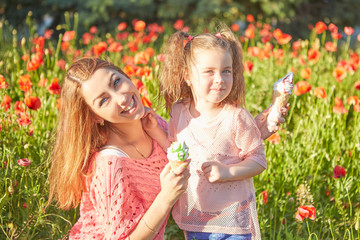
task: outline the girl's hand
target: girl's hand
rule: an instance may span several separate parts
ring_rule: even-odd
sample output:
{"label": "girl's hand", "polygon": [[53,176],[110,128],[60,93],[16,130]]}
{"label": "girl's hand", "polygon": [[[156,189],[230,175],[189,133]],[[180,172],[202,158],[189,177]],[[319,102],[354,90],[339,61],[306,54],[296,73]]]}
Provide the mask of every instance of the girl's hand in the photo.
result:
{"label": "girl's hand", "polygon": [[185,163],[180,166],[174,170],[171,170],[171,166],[169,162],[164,168],[160,175],[161,188],[161,192],[163,195],[168,204],[173,205],[185,191],[187,187],[188,181],[190,175],[189,171],[187,167],[189,163]]}
{"label": "girl's hand", "polygon": [[148,132],[154,129],[158,126],[158,124],[155,111],[153,109],[146,107],[145,108],[145,113],[144,115],[141,119],[142,124],[143,128],[146,132]]}
{"label": "girl's hand", "polygon": [[268,131],[267,118],[269,114],[271,109],[274,106],[271,106],[256,116],[255,120],[258,127],[261,133],[261,137],[264,141],[266,139],[279,130],[279,125],[285,122],[285,117],[287,116],[289,109],[290,103],[287,103],[286,107],[280,109],[280,111],[281,115],[283,116],[277,119],[272,119],[270,120],[276,123],[276,126],[274,126],[271,128],[272,132]]}
{"label": "girl's hand", "polygon": [[231,178],[230,177],[229,167],[226,165],[222,164],[218,162],[206,162],[202,164],[201,168],[206,177],[208,178],[209,182],[221,182],[226,181]]}

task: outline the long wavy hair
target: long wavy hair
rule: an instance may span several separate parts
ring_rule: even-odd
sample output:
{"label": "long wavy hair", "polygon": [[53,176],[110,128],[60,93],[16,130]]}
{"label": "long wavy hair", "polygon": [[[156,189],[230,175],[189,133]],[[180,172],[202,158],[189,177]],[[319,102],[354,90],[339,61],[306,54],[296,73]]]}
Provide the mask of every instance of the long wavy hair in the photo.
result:
{"label": "long wavy hair", "polygon": [[107,61],[95,58],[83,58],[73,63],[68,69],[62,86],[61,97],[61,104],[57,128],[55,134],[55,142],[53,146],[51,158],[51,165],[49,175],[50,190],[49,191],[49,203],[55,200],[61,209],[69,209],[73,207],[77,207],[81,199],[81,195],[85,188],[84,182],[89,166],[92,153],[102,146],[106,143],[108,131],[111,124],[106,122],[104,126],[97,124],[95,120],[95,115],[85,101],[80,91],[83,82],[88,80],[98,69],[112,69],[117,71],[125,76],[127,76],[120,68]]}
{"label": "long wavy hair", "polygon": [[166,57],[161,69],[160,78],[160,87],[159,98],[164,97],[167,110],[170,110],[173,104],[179,100],[186,98],[193,99],[191,89],[185,81],[186,72],[190,70],[196,59],[196,53],[198,50],[219,49],[229,51],[232,57],[233,77],[233,86],[231,91],[228,96],[224,99],[222,103],[226,103],[235,104],[241,106],[245,106],[245,90],[244,71],[242,49],[240,42],[226,25],[220,24],[218,33],[214,34],[210,33],[205,33],[194,36],[190,41],[188,37],[191,35],[181,31],[176,32],[172,35],[164,46],[163,51]]}

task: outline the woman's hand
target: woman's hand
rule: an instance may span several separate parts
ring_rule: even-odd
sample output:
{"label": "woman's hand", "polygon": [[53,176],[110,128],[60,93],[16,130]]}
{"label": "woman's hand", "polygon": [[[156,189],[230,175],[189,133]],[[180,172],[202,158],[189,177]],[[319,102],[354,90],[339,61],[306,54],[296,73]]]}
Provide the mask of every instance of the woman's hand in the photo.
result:
{"label": "woman's hand", "polygon": [[287,103],[285,108],[281,108],[280,111],[282,117],[281,117],[277,119],[272,119],[270,120],[276,123],[276,126],[272,126],[271,131],[272,132],[269,131],[267,121],[268,116],[273,106],[271,106],[263,111],[259,114],[256,116],[255,120],[258,127],[261,133],[261,137],[264,141],[266,139],[279,130],[279,125],[285,122],[285,118],[283,117],[286,117],[288,113],[290,104],[288,103]]}
{"label": "woman's hand", "polygon": [[161,188],[161,192],[159,193],[163,193],[163,196],[168,203],[172,206],[179,198],[185,191],[187,187],[188,181],[190,175],[189,170],[187,167],[189,163],[185,163],[173,170],[171,170],[171,166],[169,162],[164,168],[160,175]]}

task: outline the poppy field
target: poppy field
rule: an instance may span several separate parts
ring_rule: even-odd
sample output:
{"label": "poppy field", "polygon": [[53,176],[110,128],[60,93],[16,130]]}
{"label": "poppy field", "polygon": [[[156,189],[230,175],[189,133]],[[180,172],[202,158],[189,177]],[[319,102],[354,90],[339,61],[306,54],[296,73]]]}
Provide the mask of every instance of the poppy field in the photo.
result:
{"label": "poppy field", "polygon": [[[247,27],[241,30],[236,21],[230,26],[242,43],[243,49],[246,86],[246,108],[255,116],[270,105],[272,96],[272,84],[292,70],[294,74],[294,89],[288,116],[280,130],[265,141],[265,151],[269,167],[262,173],[254,178],[260,227],[263,239],[360,239],[360,69],[360,35],[355,36],[353,26],[339,27],[332,23],[318,22],[309,27],[308,39],[297,39],[277,28],[248,15],[244,21]],[[0,239],[60,239],[65,237],[78,216],[78,209],[67,211],[59,210],[54,203],[48,204],[48,184],[47,179],[52,142],[54,138],[53,131],[61,101],[61,84],[67,67],[75,60],[82,57],[93,56],[107,59],[119,66],[128,74],[141,93],[143,104],[150,107],[167,120],[168,116],[157,99],[159,83],[158,76],[161,64],[166,58],[161,52],[161,45],[171,34],[178,30],[186,31],[193,35],[205,31],[216,31],[208,27],[191,29],[180,20],[170,24],[149,23],[136,19],[130,23],[120,22],[114,30],[102,35],[99,30],[100,26],[94,26],[79,36],[77,29],[77,16],[65,15],[66,24],[56,27],[63,32],[57,37],[54,29],[47,29],[42,37],[37,34],[34,22],[29,14],[26,23],[26,32],[12,28],[3,18],[0,23],[0,60]],[[166,231],[165,239],[185,239],[176,225],[170,218]]]}

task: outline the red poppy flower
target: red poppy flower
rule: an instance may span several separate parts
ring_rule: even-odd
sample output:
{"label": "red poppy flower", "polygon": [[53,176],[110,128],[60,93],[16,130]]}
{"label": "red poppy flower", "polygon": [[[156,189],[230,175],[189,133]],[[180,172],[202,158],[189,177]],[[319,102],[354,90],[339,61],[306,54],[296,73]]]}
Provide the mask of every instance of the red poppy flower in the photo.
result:
{"label": "red poppy flower", "polygon": [[321,98],[326,98],[326,96],[327,96],[324,88],[322,87],[317,87],[316,89],[315,87],[314,93],[316,97]]}
{"label": "red poppy flower", "polygon": [[59,59],[57,63],[57,66],[61,67],[59,68],[64,71],[65,69],[66,61],[63,59]]}
{"label": "red poppy flower", "polygon": [[321,21],[320,20],[317,24],[316,22],[315,29],[317,34],[321,34],[323,31],[327,30],[327,28],[326,24]]}
{"label": "red poppy flower", "polygon": [[174,29],[178,30],[182,30],[182,29],[184,26],[184,21],[182,19],[178,19],[178,21],[177,19],[173,25]]}
{"label": "red poppy flower", "polygon": [[61,91],[61,88],[59,84],[58,83],[58,78],[54,78],[52,82],[48,87],[47,90],[48,88],[48,90],[51,94],[60,95]]}
{"label": "red poppy flower", "polygon": [[360,100],[358,103],[353,106],[354,111],[359,112],[360,112]]}
{"label": "red poppy flower", "polygon": [[291,35],[284,33],[279,29],[275,29],[273,33],[274,38],[275,38],[280,45],[281,45],[289,43],[292,38]]}
{"label": "red poppy flower", "polygon": [[333,174],[333,178],[337,179],[340,178],[345,177],[346,172],[344,167],[342,167],[337,165],[334,167]]}
{"label": "red poppy flower", "polygon": [[32,83],[30,79],[30,75],[23,75],[19,77],[19,82],[18,82],[20,86],[20,88],[21,90],[26,92],[31,90]]}
{"label": "red poppy flower", "polygon": [[135,70],[134,66],[132,65],[126,65],[123,70],[125,74],[126,73],[129,77],[130,75],[130,77],[134,75],[136,71]]}
{"label": "red poppy flower", "polygon": [[360,81],[356,81],[354,84],[354,88],[357,90],[360,90]]}
{"label": "red poppy flower", "polygon": [[246,20],[251,23],[251,22],[255,22],[253,21],[255,20],[253,15],[249,14],[246,16]]}
{"label": "red poppy flower", "polygon": [[117,28],[120,32],[121,31],[125,30],[127,26],[126,22],[122,22],[118,24]]}
{"label": "red poppy flower", "polygon": [[359,102],[359,98],[356,96],[350,96],[347,100],[347,102],[349,105],[353,104],[351,105],[355,105]]}
{"label": "red poppy flower", "polygon": [[27,71],[33,71],[37,70],[40,66],[40,62],[37,61],[33,59],[31,59],[27,64]]}
{"label": "red poppy flower", "polygon": [[123,46],[118,42],[113,42],[109,45],[108,50],[110,52],[121,52],[123,50]]}
{"label": "red poppy flower", "polygon": [[354,33],[354,29],[351,27],[346,27],[348,26],[344,27],[344,30],[345,34],[349,36],[353,34]]}
{"label": "red poppy flower", "polygon": [[348,112],[348,111],[347,109],[342,106],[344,105],[336,105],[336,102],[334,107],[333,105],[333,112],[335,113],[344,114]]}
{"label": "red poppy flower", "polygon": [[249,26],[245,31],[245,37],[249,39],[253,39],[255,37],[255,33],[253,28],[249,28]]}
{"label": "red poppy flower", "polygon": [[3,98],[3,102],[1,103],[1,107],[3,107],[6,112],[10,107],[11,99],[8,95],[4,95]]}
{"label": "red poppy flower", "polygon": [[337,48],[333,42],[329,41],[325,43],[325,49],[330,52],[334,52],[338,49]]}
{"label": "red poppy flower", "polygon": [[296,219],[300,220],[298,221],[302,221],[306,218],[310,218],[308,219],[314,220],[316,216],[316,211],[315,207],[311,205],[306,205],[308,206],[299,206],[296,215]]}
{"label": "red poppy flower", "polygon": [[280,139],[281,139],[279,134],[277,132],[273,134],[268,138],[266,139],[273,144],[275,144],[275,145],[279,143],[280,143]]}
{"label": "red poppy flower", "polygon": [[62,42],[61,45],[61,49],[63,52],[67,51],[70,45],[70,43],[68,42]]}
{"label": "red poppy flower", "polygon": [[74,30],[70,31],[66,31],[63,36],[62,40],[65,42],[68,42],[74,39],[75,35],[76,34]]}
{"label": "red poppy flower", "polygon": [[19,125],[22,126],[27,126],[31,124],[31,122],[30,118],[25,112],[21,112],[20,115],[20,117],[16,120]]}
{"label": "red poppy flower", "polygon": [[312,60],[315,62],[317,62],[319,59],[321,55],[320,51],[316,50],[317,49],[310,48],[308,51],[308,59],[309,61]]}
{"label": "red poppy flower", "polygon": [[26,106],[33,110],[36,110],[40,108],[41,106],[41,102],[39,98],[34,96],[27,96],[24,101]]}
{"label": "red poppy flower", "polygon": [[338,82],[342,82],[342,81],[346,76],[347,74],[345,68],[341,66],[337,66],[334,70],[332,74],[336,79]]}
{"label": "red poppy flower", "polygon": [[93,40],[94,36],[87,32],[85,33],[84,33],[82,37],[83,43],[85,45],[87,45]]}
{"label": "red poppy flower", "polygon": [[294,87],[294,94],[298,96],[306,93],[310,91],[312,87],[307,81],[300,81],[296,83]]}
{"label": "red poppy flower", "polygon": [[335,24],[331,23],[330,23],[328,27],[328,28],[331,33],[335,32],[338,32],[338,28]]}
{"label": "red poppy flower", "polygon": [[244,63],[244,67],[247,72],[251,74],[252,70],[254,65],[252,61],[245,61]]}
{"label": "red poppy flower", "polygon": [[234,25],[233,23],[231,27],[232,31],[236,32],[239,31],[240,28],[238,24],[234,23]]}
{"label": "red poppy flower", "polygon": [[96,34],[98,30],[96,26],[92,26],[89,31],[91,34]]}
{"label": "red poppy flower", "polygon": [[301,49],[301,40],[296,40],[298,41],[293,42],[292,46],[292,50],[297,51]]}
{"label": "red poppy flower", "polygon": [[4,89],[8,87],[8,85],[5,81],[5,80],[4,76],[0,74],[0,89]]}
{"label": "red poppy flower", "polygon": [[342,38],[342,34],[338,32],[332,32],[331,34],[332,38],[338,40]]}
{"label": "red poppy flower", "polygon": [[311,69],[309,68],[305,68],[301,70],[300,74],[302,78],[306,79],[310,79],[311,75]]}
{"label": "red poppy flower", "polygon": [[268,192],[265,190],[261,192],[261,193],[263,200],[263,204],[266,204],[268,201]]}
{"label": "red poppy flower", "polygon": [[50,39],[53,33],[53,30],[51,29],[47,29],[46,31],[45,29],[44,36],[45,39]]}
{"label": "red poppy flower", "polygon": [[134,60],[135,64],[142,64],[146,65],[149,62],[150,58],[149,54],[146,52],[144,51],[140,51],[142,52],[139,52],[135,55]]}
{"label": "red poppy flower", "polygon": [[21,101],[16,101],[14,105],[15,110],[15,114],[20,116],[20,113],[24,113],[25,111],[25,107],[23,102]]}
{"label": "red poppy flower", "polygon": [[18,165],[26,167],[30,165],[31,164],[31,160],[27,158],[22,158],[24,159],[19,159],[17,162]]}
{"label": "red poppy flower", "polygon": [[92,47],[92,52],[93,50],[94,55],[98,57],[99,56],[105,51],[107,50],[107,43],[103,41],[100,42],[96,44]]}
{"label": "red poppy flower", "polygon": [[146,24],[145,22],[141,20],[137,20],[137,22],[136,20],[134,24],[133,27],[134,25],[134,30],[138,32],[141,31],[143,31],[145,29],[146,25]]}

